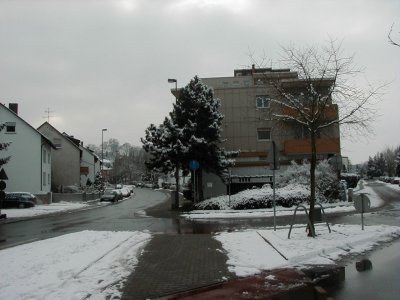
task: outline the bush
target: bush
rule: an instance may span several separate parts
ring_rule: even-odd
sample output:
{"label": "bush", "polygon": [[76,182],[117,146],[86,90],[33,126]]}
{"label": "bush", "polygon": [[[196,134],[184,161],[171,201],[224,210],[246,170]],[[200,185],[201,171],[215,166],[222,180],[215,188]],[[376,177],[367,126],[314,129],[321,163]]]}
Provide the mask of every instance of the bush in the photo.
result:
{"label": "bush", "polygon": [[[229,196],[222,196],[214,198],[197,203],[194,207],[195,210],[224,210],[229,209],[240,210],[266,208],[271,208],[273,205],[273,190],[269,185],[265,185],[260,189],[255,189],[247,190],[231,196],[230,207],[229,206]],[[291,184],[281,188],[277,188],[275,198],[277,206],[289,207],[303,203],[308,204],[310,201],[310,188],[305,186]],[[327,202],[326,198],[321,194],[317,192],[317,202]]]}

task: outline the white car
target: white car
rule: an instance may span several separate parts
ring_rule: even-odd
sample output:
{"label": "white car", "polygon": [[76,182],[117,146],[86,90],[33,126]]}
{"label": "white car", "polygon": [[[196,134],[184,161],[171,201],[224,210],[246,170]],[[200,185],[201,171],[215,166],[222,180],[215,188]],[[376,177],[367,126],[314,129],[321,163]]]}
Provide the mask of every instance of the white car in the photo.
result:
{"label": "white car", "polygon": [[130,189],[129,189],[125,187],[123,188],[121,188],[120,191],[122,192],[122,196],[124,197],[128,197],[132,194],[131,193]]}

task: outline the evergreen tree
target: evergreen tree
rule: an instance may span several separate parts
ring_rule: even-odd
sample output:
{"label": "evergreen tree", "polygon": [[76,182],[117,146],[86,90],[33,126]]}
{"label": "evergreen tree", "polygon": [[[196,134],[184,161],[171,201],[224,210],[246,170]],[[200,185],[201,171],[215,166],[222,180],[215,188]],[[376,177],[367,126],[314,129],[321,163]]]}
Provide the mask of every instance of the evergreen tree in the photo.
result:
{"label": "evergreen tree", "polygon": [[196,76],[181,90],[179,98],[170,116],[173,124],[178,128],[181,136],[181,141],[186,147],[183,161],[184,169],[188,168],[190,161],[195,160],[199,162],[199,168],[196,172],[198,181],[199,196],[199,200],[203,200],[202,175],[202,171],[215,174],[223,179],[228,178],[228,167],[234,165],[234,160],[229,157],[237,156],[238,152],[227,152],[224,148],[220,148],[219,144],[225,141],[221,139],[221,123],[224,117],[218,110],[220,106],[220,99],[213,99],[214,93],[212,87],[205,86],[200,79]]}
{"label": "evergreen tree", "polygon": [[104,191],[104,184],[102,176],[100,171],[99,170],[96,174],[95,179],[93,185],[95,190],[101,193],[105,192]]}
{"label": "evergreen tree", "polygon": [[213,173],[217,175],[223,179],[227,177],[228,171],[228,167],[234,165],[234,160],[229,157],[236,156],[238,152],[226,152],[224,148],[219,148],[218,144],[225,142],[220,137],[221,130],[220,126],[224,116],[217,111],[220,106],[220,99],[213,99],[214,92],[212,88],[203,84],[197,76],[192,79],[188,85],[181,90],[180,97],[174,105],[174,109],[170,114],[170,118],[165,118],[163,124],[158,127],[152,124],[146,129],[146,137],[141,139],[144,150],[152,156],[146,163],[149,169],[165,173],[175,170],[175,176],[177,184],[177,190],[179,190],[179,174],[177,170],[181,169],[185,175],[189,172],[189,162],[196,159],[199,163],[200,167],[198,171],[199,200],[203,200],[202,179],[202,171]]}
{"label": "evergreen tree", "polygon": [[367,176],[370,178],[374,177],[375,175],[376,177],[376,170],[375,161],[370,155],[369,158],[367,166]]}
{"label": "evergreen tree", "polygon": [[[0,168],[5,164],[6,164],[10,161],[11,157],[12,156],[7,156],[9,157],[1,158],[0,159]],[[11,143],[12,143],[11,141],[9,142],[0,143],[0,150],[6,150]],[[0,132],[6,127],[6,123],[1,123],[0,126]]]}
{"label": "evergreen tree", "polygon": [[376,169],[375,176],[382,176],[386,174],[387,172],[386,167],[386,163],[382,153],[377,153],[375,157],[374,157]]}
{"label": "evergreen tree", "polygon": [[397,151],[397,155],[396,164],[397,162],[396,175],[399,176],[400,176],[400,146],[398,146]]}

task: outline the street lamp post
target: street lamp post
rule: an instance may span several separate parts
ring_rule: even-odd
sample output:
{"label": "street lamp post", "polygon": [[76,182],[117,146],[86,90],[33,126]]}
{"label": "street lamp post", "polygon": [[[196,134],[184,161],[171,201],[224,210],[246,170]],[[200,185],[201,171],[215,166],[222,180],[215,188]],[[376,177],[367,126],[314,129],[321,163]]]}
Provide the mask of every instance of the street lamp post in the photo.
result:
{"label": "street lamp post", "polygon": [[107,129],[102,129],[102,160],[101,169],[101,173],[103,181],[104,183],[104,169],[103,164],[104,166],[104,161],[103,146],[103,135],[104,131],[107,131]]}
{"label": "street lamp post", "polygon": [[[175,175],[176,183],[175,202],[175,203],[172,208],[174,208],[178,209],[179,207],[179,165],[180,164],[176,163],[176,171]],[[168,79],[168,83],[175,83],[175,104],[177,104],[177,79]]]}
{"label": "street lamp post", "polygon": [[175,96],[176,100],[175,105],[177,102],[177,79],[168,79],[168,83],[175,83]]}

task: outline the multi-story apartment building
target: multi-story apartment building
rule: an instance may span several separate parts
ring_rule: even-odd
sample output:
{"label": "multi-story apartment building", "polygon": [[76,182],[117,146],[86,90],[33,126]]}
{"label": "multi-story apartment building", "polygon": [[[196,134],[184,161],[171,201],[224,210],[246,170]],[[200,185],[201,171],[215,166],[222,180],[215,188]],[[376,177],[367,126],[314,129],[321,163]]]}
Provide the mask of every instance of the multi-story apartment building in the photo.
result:
{"label": "multi-story apartment building", "polygon": [[[242,189],[238,185],[246,186],[257,185],[270,181],[272,173],[266,159],[271,148],[272,141],[274,141],[280,153],[280,172],[285,170],[292,160],[299,161],[311,158],[311,148],[310,133],[307,127],[301,125],[297,122],[273,117],[273,114],[292,116],[298,118],[297,112],[270,100],[282,97],[277,91],[276,86],[295,97],[305,106],[308,106],[304,82],[298,78],[298,74],[287,69],[274,69],[270,68],[258,69],[254,67],[250,69],[234,70],[234,77],[202,78],[202,82],[214,88],[214,98],[219,98],[221,102],[220,112],[225,115],[222,126],[222,138],[226,139],[225,143],[220,145],[227,150],[242,150],[236,159],[236,165],[232,169],[233,181],[236,185],[235,189]],[[338,125],[332,125],[318,131],[316,135],[316,149],[318,159],[324,159],[340,153],[340,134]],[[227,187],[220,184],[221,181],[209,174],[205,177],[204,192],[205,198],[227,192]],[[320,120],[332,120],[338,118],[338,107],[329,99]],[[327,92],[332,83],[332,79],[316,79],[321,93]]]}

